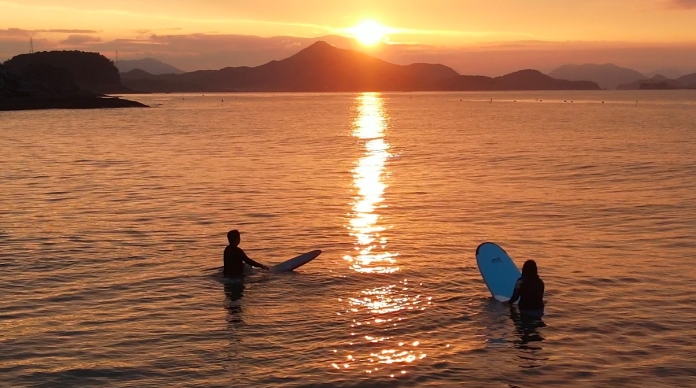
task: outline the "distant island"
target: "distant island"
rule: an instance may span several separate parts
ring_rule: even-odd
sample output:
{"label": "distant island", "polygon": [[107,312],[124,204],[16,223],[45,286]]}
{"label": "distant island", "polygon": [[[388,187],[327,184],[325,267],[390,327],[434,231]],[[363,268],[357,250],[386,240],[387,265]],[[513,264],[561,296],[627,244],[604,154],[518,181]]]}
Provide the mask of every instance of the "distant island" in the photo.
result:
{"label": "distant island", "polygon": [[165,74],[152,74],[141,69],[134,69],[121,74],[112,61],[100,54],[76,51],[53,51],[18,55],[0,65],[0,110],[67,108],[142,107],[141,103],[104,95],[133,93],[206,92],[340,92],[471,91],[556,90],[599,90],[600,86],[593,81],[557,79],[532,69],[522,70],[499,77],[461,75],[451,68],[441,64],[418,63],[407,65],[396,65],[354,50],[336,48],[325,42],[319,41],[287,58],[254,67],[236,67],[180,73],[174,68],[152,59],[123,63],[129,65],[139,64],[158,71],[173,71]]}
{"label": "distant island", "polygon": [[182,70],[153,58],[141,58],[143,59],[131,60],[119,60],[114,63],[120,73],[124,73],[133,70],[138,69],[143,70],[151,74],[180,74],[185,72]]}
{"label": "distant island", "polygon": [[588,80],[598,83],[601,88],[608,89],[631,90],[660,90],[683,89],[696,89],[696,73],[688,74],[674,79],[670,79],[659,74],[649,78],[639,72],[632,69],[620,67],[613,64],[584,64],[582,65],[565,65],[558,68],[549,73],[549,76],[559,79],[574,80]]}
{"label": "distant island", "polygon": [[19,55],[0,65],[0,111],[39,109],[83,109],[106,108],[147,107],[143,104],[115,97],[104,96],[103,93],[122,93],[131,91],[120,84],[120,75],[112,62],[98,53],[91,53],[76,51],[54,51]]}
{"label": "distant island", "polygon": [[455,91],[589,90],[612,89],[641,90],[670,89],[696,89],[696,72],[673,79],[657,75],[649,79],[637,71],[610,64],[564,65],[547,75],[532,69],[522,70],[498,77],[461,75],[451,68],[441,64],[416,63],[408,65],[396,65],[355,50],[337,48],[323,41],[318,41],[288,58],[253,67],[246,66],[186,72],[152,58],[119,61],[120,68],[132,70],[120,73],[115,63],[101,54],[77,51],[53,51],[18,55],[0,65],[0,110],[67,108],[144,107],[141,103],[105,95],[134,93],[209,92],[368,92]]}
{"label": "distant island", "polygon": [[696,89],[696,73],[685,75],[675,79],[670,79],[658,74],[649,79],[646,78],[629,83],[618,85],[617,89],[624,90],[663,90],[686,89]]}
{"label": "distant island", "polygon": [[373,91],[377,92],[398,91],[489,91],[512,90],[599,90],[600,86],[590,81],[572,81],[555,79],[535,70],[524,70],[496,78],[480,76],[461,75],[451,68],[443,65],[418,63],[404,66],[390,63],[353,50],[335,48],[324,41],[319,41],[290,57],[279,61],[274,61],[255,67],[230,67],[219,70],[206,70],[175,74],[151,74],[141,69],[135,69],[121,74],[121,81],[124,86],[138,92],[352,92]]}
{"label": "distant island", "polygon": [[572,80],[590,80],[598,83],[601,88],[606,89],[616,89],[619,84],[634,82],[646,78],[643,74],[632,69],[620,67],[613,64],[585,64],[581,65],[564,65],[548,73],[549,76],[559,79]]}

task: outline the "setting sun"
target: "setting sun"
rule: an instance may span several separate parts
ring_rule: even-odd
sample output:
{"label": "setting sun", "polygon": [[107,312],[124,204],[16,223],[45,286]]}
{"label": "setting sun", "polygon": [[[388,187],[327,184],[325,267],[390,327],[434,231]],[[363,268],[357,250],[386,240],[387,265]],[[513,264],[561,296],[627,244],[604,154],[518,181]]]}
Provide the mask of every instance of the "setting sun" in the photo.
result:
{"label": "setting sun", "polygon": [[352,35],[356,39],[363,45],[371,46],[383,41],[389,31],[388,28],[376,22],[370,20],[366,20],[348,30]]}

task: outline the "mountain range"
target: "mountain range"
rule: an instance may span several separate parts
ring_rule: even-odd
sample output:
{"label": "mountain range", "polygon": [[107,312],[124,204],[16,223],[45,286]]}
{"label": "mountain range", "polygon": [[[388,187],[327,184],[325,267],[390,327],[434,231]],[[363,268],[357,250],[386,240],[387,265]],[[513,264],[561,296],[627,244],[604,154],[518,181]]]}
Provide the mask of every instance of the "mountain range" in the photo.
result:
{"label": "mountain range", "polygon": [[143,70],[151,74],[159,75],[160,74],[180,74],[185,72],[173,66],[153,58],[142,58],[144,59],[128,60],[119,60],[115,62],[115,64],[121,74],[136,69]]}
{"label": "mountain range", "polygon": [[534,70],[523,70],[500,77],[469,76],[461,75],[451,68],[443,65],[418,63],[407,65],[396,65],[353,50],[336,48],[325,42],[319,41],[293,55],[280,61],[272,61],[258,67],[230,67],[219,70],[207,70],[176,74],[152,74],[141,69],[136,69],[121,74],[121,83],[132,90],[140,92],[228,92],[233,91],[268,92],[345,92],[368,91],[509,90],[596,90],[600,87],[592,81],[578,81],[558,80]]}
{"label": "mountain range", "polygon": [[675,79],[671,79],[661,75],[656,75],[651,78],[647,78],[635,81],[630,83],[617,85],[617,89],[624,90],[644,90],[667,89],[696,89],[696,73],[685,75]]}
{"label": "mountain range", "polygon": [[575,65],[571,64],[562,66],[548,73],[549,76],[559,79],[572,80],[590,80],[596,82],[602,89],[616,89],[618,85],[632,82],[647,78],[642,74],[634,70],[617,66],[613,64],[591,64]]}
{"label": "mountain range", "polygon": [[638,90],[639,89],[691,89],[696,88],[696,73],[689,74],[673,79],[657,74],[650,78],[632,69],[620,67],[613,64],[584,64],[582,65],[564,65],[550,72],[549,76],[559,79],[574,80],[587,80],[594,81],[604,89]]}

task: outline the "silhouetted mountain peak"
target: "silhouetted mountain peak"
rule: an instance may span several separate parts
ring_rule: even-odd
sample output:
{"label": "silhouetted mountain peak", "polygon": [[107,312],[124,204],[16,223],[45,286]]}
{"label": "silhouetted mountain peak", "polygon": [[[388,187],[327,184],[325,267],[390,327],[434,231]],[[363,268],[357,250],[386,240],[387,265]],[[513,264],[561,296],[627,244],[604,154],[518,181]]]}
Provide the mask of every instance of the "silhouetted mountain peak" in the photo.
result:
{"label": "silhouetted mountain peak", "polygon": [[659,74],[656,75],[649,79],[644,79],[632,82],[633,83],[620,84],[617,89],[628,90],[643,90],[676,89],[696,89],[696,73],[684,76],[675,79],[671,79]]}
{"label": "silhouetted mountain peak", "polygon": [[126,73],[134,69],[141,69],[146,71],[151,74],[157,75],[158,74],[181,74],[183,71],[175,67],[153,58],[147,57],[146,58],[133,60],[121,60],[116,62],[115,64],[121,73]]}
{"label": "silhouetted mountain peak", "polygon": [[144,70],[137,68],[132,70],[131,70],[122,74],[124,76],[152,76],[152,74]]}
{"label": "silhouetted mountain peak", "polygon": [[611,63],[603,64],[564,65],[552,71],[548,75],[556,79],[577,80],[589,80],[597,83],[603,88],[610,89],[614,89],[620,84],[645,79],[644,75],[632,69],[623,68]]}
{"label": "silhouetted mountain peak", "polygon": [[331,45],[324,41],[318,41],[303,49],[294,55],[286,59],[297,58],[310,58],[323,57],[333,55],[338,52],[342,50],[335,47]]}
{"label": "silhouetted mountain peak", "polygon": [[552,79],[552,77],[544,74],[537,70],[531,69],[524,69],[495,78],[500,82],[505,82],[522,83],[526,85],[530,85],[535,84],[542,82],[542,83]]}
{"label": "silhouetted mountain peak", "polygon": [[548,78],[548,76],[535,69],[522,69],[524,70],[519,70],[500,77],[502,78],[506,77],[511,78],[517,77],[534,78],[543,79]]}
{"label": "silhouetted mountain peak", "polygon": [[624,68],[612,63],[597,64],[589,63],[583,64],[570,64],[561,66],[557,69],[577,69],[581,68],[583,69],[604,70],[619,70]]}
{"label": "silhouetted mountain peak", "polygon": [[573,82],[556,80],[536,70],[523,70],[494,80],[488,77],[464,77],[445,65],[420,63],[407,65],[393,64],[359,51],[337,48],[324,41],[317,41],[294,55],[282,60],[269,62],[257,67],[231,67],[216,71],[200,71],[176,75],[172,74],[155,76],[145,79],[144,73],[124,74],[124,78],[132,88],[144,91],[264,91],[325,92],[447,90],[541,90],[574,89],[598,89],[597,85],[590,82]]}
{"label": "silhouetted mountain peak", "polygon": [[595,66],[596,67],[602,69],[621,69],[621,67],[615,64],[611,63],[607,63],[603,64],[594,64],[596,65],[590,64],[586,64],[586,66],[591,67]]}
{"label": "silhouetted mountain peak", "polygon": [[320,40],[307,47],[305,50],[335,50],[336,48],[325,41]]}
{"label": "silhouetted mountain peak", "polygon": [[318,41],[292,56],[283,60],[273,62],[280,63],[293,63],[297,62],[310,63],[321,65],[325,65],[329,62],[334,63],[337,61],[343,62],[364,61],[382,61],[378,59],[361,52],[347,49],[342,49],[335,47],[324,41]]}
{"label": "silhouetted mountain peak", "polygon": [[677,80],[688,87],[688,88],[692,88],[696,89],[696,73],[691,73],[678,78]]}

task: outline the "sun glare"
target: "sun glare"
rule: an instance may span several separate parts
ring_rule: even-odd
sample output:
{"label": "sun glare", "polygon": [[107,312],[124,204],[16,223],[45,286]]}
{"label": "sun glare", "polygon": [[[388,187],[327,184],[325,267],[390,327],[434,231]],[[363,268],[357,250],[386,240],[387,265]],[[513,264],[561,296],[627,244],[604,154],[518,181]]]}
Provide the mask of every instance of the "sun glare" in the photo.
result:
{"label": "sun glare", "polygon": [[371,46],[384,41],[386,35],[389,31],[389,29],[376,22],[370,20],[366,20],[348,30],[352,35],[356,39],[363,45]]}

